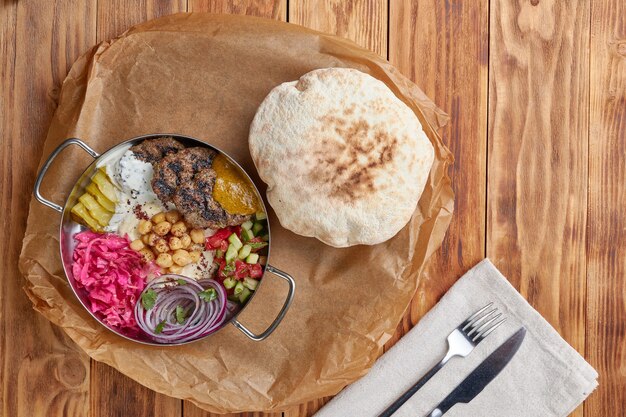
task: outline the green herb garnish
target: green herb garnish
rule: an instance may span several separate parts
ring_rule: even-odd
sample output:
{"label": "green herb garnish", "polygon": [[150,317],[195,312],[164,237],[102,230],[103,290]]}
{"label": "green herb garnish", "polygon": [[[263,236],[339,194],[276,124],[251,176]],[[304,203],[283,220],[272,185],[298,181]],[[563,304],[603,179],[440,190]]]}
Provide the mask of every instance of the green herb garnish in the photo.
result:
{"label": "green herb garnish", "polygon": [[182,306],[177,306],[175,311],[176,321],[180,324],[184,323],[185,319],[186,319],[185,312]]}
{"label": "green herb garnish", "polygon": [[223,272],[226,273],[234,272],[235,271],[235,267],[234,263],[229,263],[231,264],[227,264],[223,269]]}
{"label": "green herb garnish", "polygon": [[217,293],[215,289],[213,288],[209,288],[197,294],[203,300],[207,302],[211,302],[217,298]]}
{"label": "green herb garnish", "polygon": [[154,332],[155,334],[159,334],[162,333],[163,330],[166,323],[165,321],[162,321],[155,327]]}
{"label": "green herb garnish", "polygon": [[144,309],[149,310],[155,305],[157,294],[153,289],[148,289],[148,290],[144,292],[141,296],[141,302]]}
{"label": "green herb garnish", "polygon": [[183,279],[177,279],[178,286],[179,285],[185,285],[188,283]]}

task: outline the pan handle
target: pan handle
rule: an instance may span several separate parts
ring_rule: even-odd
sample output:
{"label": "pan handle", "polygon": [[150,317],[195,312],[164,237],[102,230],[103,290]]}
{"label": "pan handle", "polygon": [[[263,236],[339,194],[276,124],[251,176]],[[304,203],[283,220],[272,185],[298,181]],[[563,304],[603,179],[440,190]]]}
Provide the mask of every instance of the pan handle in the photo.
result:
{"label": "pan handle", "polygon": [[99,157],[100,155],[81,140],[76,138],[71,138],[60,144],[50,155],[42,167],[39,173],[38,173],[34,187],[34,194],[37,200],[44,205],[53,209],[61,213],[63,209],[61,206],[45,198],[41,195],[40,188],[43,179],[46,173],[53,161],[61,151],[70,145],[77,145],[84,150],[95,159]]}
{"label": "pan handle", "polygon": [[244,326],[236,319],[232,320],[233,325],[248,337],[255,341],[261,341],[270,336],[280,323],[284,317],[293,300],[295,289],[295,281],[290,275],[270,265],[267,265],[265,270],[287,281],[289,288],[287,297],[280,311],[275,319],[265,331],[258,335],[255,334]]}

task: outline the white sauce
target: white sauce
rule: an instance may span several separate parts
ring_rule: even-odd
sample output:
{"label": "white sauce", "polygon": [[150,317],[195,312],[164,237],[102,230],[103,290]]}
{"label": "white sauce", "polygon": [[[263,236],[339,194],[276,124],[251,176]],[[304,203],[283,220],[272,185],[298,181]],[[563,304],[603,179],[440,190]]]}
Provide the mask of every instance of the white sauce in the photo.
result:
{"label": "white sauce", "polygon": [[131,150],[127,150],[119,160],[106,165],[106,171],[109,177],[114,180],[121,189],[118,193],[118,203],[114,214],[105,230],[123,236],[127,234],[130,239],[134,240],[140,238],[137,227],[141,218],[137,216],[136,210],[150,217],[166,209],[153,191],[151,185],[153,174],[152,165],[137,159]]}
{"label": "white sauce", "polygon": [[151,164],[138,159],[132,151],[128,150],[122,156],[117,163],[117,167],[114,171],[114,177],[124,193],[130,196],[140,204],[151,202],[158,201],[156,194],[152,190],[151,182],[153,177],[153,168]]}

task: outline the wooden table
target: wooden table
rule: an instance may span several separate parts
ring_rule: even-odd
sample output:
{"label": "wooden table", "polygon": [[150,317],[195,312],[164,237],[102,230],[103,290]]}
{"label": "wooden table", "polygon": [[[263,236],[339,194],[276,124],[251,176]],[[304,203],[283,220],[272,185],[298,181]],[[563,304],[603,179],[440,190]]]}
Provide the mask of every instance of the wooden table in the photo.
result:
{"label": "wooden table", "polygon": [[[23,284],[17,264],[26,223],[28,204],[59,85],[75,59],[92,45],[115,36],[135,23],[174,12],[201,11],[248,14],[283,20],[348,37],[386,57],[452,116],[442,135],[457,159],[451,171],[456,197],[455,217],[441,249],[431,260],[411,307],[398,329],[396,340],[424,314],[461,274],[488,255],[537,310],[600,372],[600,387],[573,416],[623,416],[626,411],[626,119],[626,8],[623,0],[363,0],[351,1],[328,0],[97,0],[4,0],[0,13],[1,67],[0,111],[2,216],[6,233],[0,241],[2,264],[0,347],[3,415],[9,417],[58,416],[164,416],[206,417],[211,415],[186,402],[154,393],[107,366],[90,360],[57,328],[35,313],[21,288]],[[309,416],[324,403],[322,399],[282,413],[247,413],[238,416]]]}

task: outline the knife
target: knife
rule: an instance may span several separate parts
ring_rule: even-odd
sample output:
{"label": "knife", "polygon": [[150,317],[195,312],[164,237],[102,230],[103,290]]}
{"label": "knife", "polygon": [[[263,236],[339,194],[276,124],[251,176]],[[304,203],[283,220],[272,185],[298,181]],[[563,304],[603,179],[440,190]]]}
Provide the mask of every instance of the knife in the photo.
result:
{"label": "knife", "polygon": [[443,415],[457,403],[468,403],[476,397],[508,364],[518,350],[526,334],[526,329],[522,327],[491,354],[436,407],[427,417],[439,417]]}

